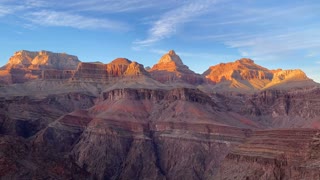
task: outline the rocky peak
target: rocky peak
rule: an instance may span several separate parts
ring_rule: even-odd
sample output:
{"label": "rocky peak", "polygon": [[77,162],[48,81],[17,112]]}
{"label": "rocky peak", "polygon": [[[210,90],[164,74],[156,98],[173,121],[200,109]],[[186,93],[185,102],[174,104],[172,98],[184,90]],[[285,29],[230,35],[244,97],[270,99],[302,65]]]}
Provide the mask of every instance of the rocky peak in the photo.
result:
{"label": "rocky peak", "polygon": [[235,61],[237,62],[235,63],[244,64],[254,64],[254,61],[248,58],[243,58]]}
{"label": "rocky peak", "polygon": [[119,65],[121,64],[122,65],[128,65],[133,62],[131,62],[131,61],[125,58],[118,58],[114,59],[111,63],[108,64]]}
{"label": "rocky peak", "polygon": [[164,83],[168,82],[170,83],[178,81],[181,81],[186,82],[192,84],[198,84],[203,82],[204,81],[203,77],[198,74],[195,73],[191,70],[185,65],[183,63],[179,56],[176,54],[174,50],[170,50],[170,51],[161,57],[157,64],[156,64],[149,70],[148,70],[153,78],[159,81]]}
{"label": "rocky peak", "polygon": [[175,51],[173,50],[171,50],[167,53],[172,56],[176,55]]}
{"label": "rocky peak", "polygon": [[183,64],[183,63],[179,56],[176,54],[174,50],[170,50],[167,54],[163,55],[159,61],[158,60],[158,64],[162,64],[173,63],[179,66],[182,66]]}
{"label": "rocky peak", "polygon": [[125,58],[117,58],[111,62],[110,63],[106,65],[107,74],[110,76],[119,76],[124,74],[128,67],[132,62],[129,60]]}

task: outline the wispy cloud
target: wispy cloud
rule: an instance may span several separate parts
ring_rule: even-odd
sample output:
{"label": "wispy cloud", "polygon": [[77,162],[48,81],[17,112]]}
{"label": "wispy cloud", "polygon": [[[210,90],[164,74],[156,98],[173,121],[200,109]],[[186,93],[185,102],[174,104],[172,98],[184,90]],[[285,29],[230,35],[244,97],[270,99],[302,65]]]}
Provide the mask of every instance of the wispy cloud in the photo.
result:
{"label": "wispy cloud", "polygon": [[27,7],[31,8],[40,7],[47,7],[51,4],[47,1],[41,0],[27,0],[23,1],[23,4]]}
{"label": "wispy cloud", "polygon": [[11,13],[11,10],[6,7],[0,5],[0,17],[4,16]]}
{"label": "wispy cloud", "polygon": [[128,27],[125,24],[115,21],[103,19],[92,18],[79,15],[72,14],[64,12],[50,11],[46,10],[42,10],[42,11],[30,13],[27,15],[27,19],[36,24],[41,25],[50,26],[54,26],[71,27],[81,29],[99,29],[120,30],[124,30]]}
{"label": "wispy cloud", "polygon": [[83,13],[80,11],[107,11],[114,12],[122,10],[125,11],[131,8],[135,8],[140,1],[141,5],[143,0],[136,0],[128,2],[127,1],[103,0],[86,1],[84,0],[75,1],[67,0],[63,2],[56,1],[34,0],[14,1],[4,0],[0,0],[0,17],[3,17],[7,15],[14,14],[18,18],[32,22],[34,25],[43,26],[51,26],[70,27],[80,29],[98,29],[117,30],[126,31],[129,26],[127,23],[109,18],[99,16],[95,13],[87,14],[89,13]]}
{"label": "wispy cloud", "polygon": [[167,6],[171,4],[175,4],[177,2],[172,1],[168,1],[148,0],[132,0],[128,1],[110,0],[93,0],[89,1],[85,0],[80,0],[76,1],[70,0],[66,0],[70,3],[65,4],[65,2],[61,3],[56,1],[56,5],[65,6],[71,8],[75,11],[97,11],[107,13],[129,12],[135,12],[140,11],[144,9],[155,8],[162,8]]}
{"label": "wispy cloud", "polygon": [[171,36],[173,34],[177,32],[178,27],[190,21],[192,21],[192,18],[196,17],[207,12],[207,10],[212,8],[212,6],[216,1],[211,0],[207,0],[200,3],[198,2],[190,2],[186,4],[179,8],[177,8],[168,12],[164,13],[159,19],[154,22],[152,26],[149,30],[149,35],[146,39],[142,40],[139,40],[133,43],[142,46],[147,46],[158,41]]}
{"label": "wispy cloud", "polygon": [[232,48],[236,48],[250,56],[264,56],[272,54],[273,55],[280,55],[284,53],[288,53],[295,52],[301,50],[312,50],[320,48],[320,39],[313,37],[319,37],[320,35],[318,28],[313,29],[309,29],[301,30],[295,32],[285,33],[287,32],[279,33],[269,33],[268,35],[264,34],[260,34],[252,36],[245,36],[236,38],[231,40],[232,39],[225,40],[225,44]]}

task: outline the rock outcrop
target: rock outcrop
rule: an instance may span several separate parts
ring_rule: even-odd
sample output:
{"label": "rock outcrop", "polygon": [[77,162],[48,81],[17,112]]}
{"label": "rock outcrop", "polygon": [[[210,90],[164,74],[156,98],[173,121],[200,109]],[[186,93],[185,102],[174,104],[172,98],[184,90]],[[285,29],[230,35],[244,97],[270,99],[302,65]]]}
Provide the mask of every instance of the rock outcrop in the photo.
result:
{"label": "rock outcrop", "polygon": [[168,53],[162,56],[158,63],[153,66],[149,71],[152,77],[157,80],[164,83],[182,82],[186,82],[192,84],[200,84],[204,82],[204,80],[200,75],[195,73],[188,68],[188,66],[184,65],[182,61],[178,55],[172,50],[171,49]]}
{"label": "rock outcrop", "polygon": [[76,56],[69,55],[64,53],[53,53],[48,51],[44,51],[34,52],[22,50],[15,53],[14,54],[9,60],[6,66],[5,65],[5,69],[22,69],[24,68],[32,70],[52,69],[65,70],[69,70],[76,69],[77,66],[80,61],[79,60]]}
{"label": "rock outcrop", "polygon": [[108,64],[107,65],[107,69],[106,67],[108,75],[112,77],[118,77],[124,75],[124,74],[128,67],[132,62],[129,60],[125,58],[118,58],[114,60]]}
{"label": "rock outcrop", "polygon": [[[51,70],[50,72],[46,73],[46,78],[51,77],[55,77],[60,78],[64,77],[67,73],[61,73],[60,70],[64,71],[65,70],[75,70],[80,62],[76,56],[69,55],[64,53],[53,53],[48,51],[44,51],[34,52],[22,50],[17,52],[10,58],[8,62],[5,66],[1,68],[0,73],[0,82],[7,84],[18,83],[22,83],[30,80],[39,79],[43,78],[43,70]],[[53,70],[57,72],[51,71]]]}
{"label": "rock outcrop", "polygon": [[231,63],[222,63],[218,65],[214,66],[212,66],[206,71],[202,74],[207,78],[216,83],[218,83],[222,81],[243,80],[252,80],[256,79],[261,80],[272,80],[273,76],[273,74],[267,69],[255,64],[253,60],[245,58],[244,58]]}
{"label": "rock outcrop", "polygon": [[218,91],[234,90],[235,91],[239,90],[240,91],[249,91],[262,89],[264,87],[271,81],[273,77],[273,73],[269,70],[265,68],[255,64],[253,60],[245,58],[229,63],[222,63],[216,66],[212,66],[206,71],[203,74],[207,79],[216,84],[214,88]]}
{"label": "rock outcrop", "polygon": [[217,85],[212,88],[218,91],[245,91],[250,92],[257,91],[270,88],[283,89],[288,89],[302,86],[302,84],[306,85],[310,87],[314,86],[317,84],[311,80],[300,70],[284,70],[280,69],[276,70],[270,70],[255,64],[253,60],[247,58],[243,58],[234,62],[228,63],[222,63],[216,66],[212,66],[206,71],[203,74],[207,79],[216,84]]}

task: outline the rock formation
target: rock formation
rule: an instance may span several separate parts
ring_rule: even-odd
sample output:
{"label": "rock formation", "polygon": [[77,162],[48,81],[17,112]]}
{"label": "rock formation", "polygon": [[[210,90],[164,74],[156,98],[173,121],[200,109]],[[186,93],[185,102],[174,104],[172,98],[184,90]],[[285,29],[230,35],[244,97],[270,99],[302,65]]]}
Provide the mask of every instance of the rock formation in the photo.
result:
{"label": "rock formation", "polygon": [[203,74],[206,78],[218,85],[213,89],[220,91],[228,90],[235,91],[254,91],[266,89],[273,87],[282,88],[287,89],[301,86],[301,83],[305,85],[312,86],[316,84],[311,80],[300,70],[284,70],[280,69],[276,70],[270,70],[255,64],[253,60],[246,58],[241,59],[230,63],[222,63],[216,66],[212,66],[206,71]]}
{"label": "rock formation", "polygon": [[231,63],[222,63],[218,65],[214,66],[212,66],[206,71],[203,74],[205,77],[216,83],[218,83],[222,81],[243,80],[248,80],[248,81],[257,79],[258,80],[272,80],[273,74],[267,69],[255,64],[253,60],[245,58],[244,58]]}
{"label": "rock formation", "polygon": [[[77,66],[80,62],[76,56],[69,55],[64,53],[53,53],[48,51],[44,51],[34,52],[22,50],[22,51],[15,52],[13,56],[9,60],[5,66],[1,68],[0,73],[0,81],[6,84],[17,83],[22,83],[31,80],[38,79],[42,78],[43,74],[43,70],[75,70]],[[51,71],[51,72],[47,73],[47,77],[54,77],[52,76],[59,77],[64,76],[64,73],[55,72]]]}
{"label": "rock formation", "polygon": [[47,69],[70,70],[75,69],[80,61],[78,59],[76,56],[69,55],[64,53],[53,53],[48,51],[44,51],[34,52],[22,50],[15,53],[14,54],[9,60],[5,68],[6,69],[26,68],[31,70],[46,69]]}
{"label": "rock formation", "polygon": [[186,82],[192,84],[200,84],[204,82],[204,79],[199,75],[195,73],[188,68],[188,66],[184,65],[182,61],[178,55],[172,50],[171,49],[168,53],[162,56],[158,63],[153,66],[149,71],[152,77],[157,80],[164,83],[181,82]]}
{"label": "rock formation", "polygon": [[124,73],[128,67],[130,63],[132,63],[131,61],[125,58],[117,58],[107,65],[107,72],[109,76],[111,76],[115,77],[124,75]]}

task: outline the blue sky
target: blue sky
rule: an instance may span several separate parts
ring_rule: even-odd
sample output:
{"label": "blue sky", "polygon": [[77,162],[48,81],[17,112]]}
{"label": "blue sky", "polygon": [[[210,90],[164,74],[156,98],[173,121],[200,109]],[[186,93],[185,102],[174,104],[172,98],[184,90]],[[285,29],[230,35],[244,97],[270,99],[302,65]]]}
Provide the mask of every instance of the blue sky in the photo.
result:
{"label": "blue sky", "polygon": [[33,51],[46,50],[57,52],[65,52],[69,54],[76,55],[83,61],[99,61],[107,63],[118,57],[125,57],[148,66],[155,64],[164,53],[171,49],[175,50],[180,56],[185,64],[195,72],[202,73],[210,66],[223,62],[230,62],[243,57],[251,58],[258,64],[271,69],[295,69],[299,68],[306,72],[309,77],[320,82],[320,0],[241,0],[237,1],[229,0],[124,0],[66,0],[62,1],[36,0],[0,0],[0,66],[4,65],[15,51],[24,49]]}

